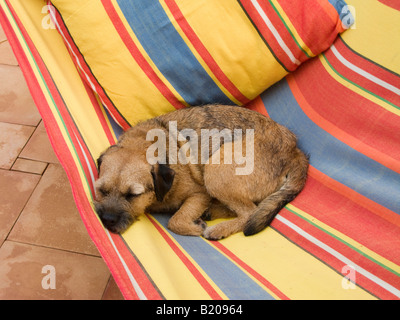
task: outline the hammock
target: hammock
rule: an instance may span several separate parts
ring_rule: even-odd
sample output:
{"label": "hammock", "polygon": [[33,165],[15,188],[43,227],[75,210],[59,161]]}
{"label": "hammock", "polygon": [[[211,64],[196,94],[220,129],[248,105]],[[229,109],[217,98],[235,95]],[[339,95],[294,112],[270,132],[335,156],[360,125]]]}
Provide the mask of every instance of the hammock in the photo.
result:
{"label": "hammock", "polygon": [[[346,2],[355,8],[356,23],[353,27],[316,49],[318,54],[305,50],[300,41],[301,30],[290,35],[299,49],[299,65],[278,47],[268,42],[268,30],[261,29],[248,3],[258,3],[260,9],[262,1],[236,1],[252,21],[255,32],[262,42],[267,42],[277,64],[273,78],[262,84],[267,90],[262,93],[251,77],[257,70],[251,70],[248,82],[251,88],[238,90],[244,85],[214,69],[218,63],[199,49],[199,58],[213,82],[208,103],[223,97],[257,111],[290,128],[298,137],[300,148],[310,155],[309,177],[306,186],[299,196],[282,210],[266,230],[247,238],[241,233],[219,241],[208,241],[200,237],[187,237],[176,235],[167,229],[168,215],[145,215],[121,235],[112,234],[104,229],[93,208],[94,189],[93,184],[97,176],[96,159],[135,119],[135,112],[118,113],[111,90],[89,81],[84,67],[76,68],[80,57],[74,56],[74,48],[66,46],[66,35],[54,28],[45,2],[40,0],[0,0],[0,21],[12,46],[41,115],[52,145],[69,178],[76,203],[86,228],[126,299],[400,299],[400,43],[398,39],[400,27],[400,7],[390,1],[352,0]],[[150,77],[159,84],[157,99],[168,101],[157,114],[192,103],[181,85],[164,76],[171,85],[164,85],[156,79],[163,79],[160,57],[151,57],[154,64]],[[272,5],[284,22],[287,17],[283,11],[284,1],[263,1]],[[182,39],[190,38],[192,29],[183,24],[174,28],[180,29]],[[153,116],[154,110],[144,108],[136,112],[143,118]],[[113,6],[118,2],[123,10],[123,1],[92,1]],[[160,1],[165,8],[180,1]],[[176,7],[169,7],[169,18],[175,11]],[[149,50],[144,44],[139,53]],[[54,21],[62,22],[59,14]],[[97,72],[94,66],[90,78]],[[286,36],[283,41],[290,42]]]}

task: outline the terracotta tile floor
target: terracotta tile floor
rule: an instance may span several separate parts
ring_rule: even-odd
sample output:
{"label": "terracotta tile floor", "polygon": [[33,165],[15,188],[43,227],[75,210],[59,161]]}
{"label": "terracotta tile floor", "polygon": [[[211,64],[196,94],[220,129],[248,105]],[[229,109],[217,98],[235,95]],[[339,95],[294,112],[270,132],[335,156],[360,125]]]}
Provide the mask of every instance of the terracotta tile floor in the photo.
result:
{"label": "terracotta tile floor", "polygon": [[52,149],[39,114],[29,92],[21,71],[3,31],[0,26],[0,299],[123,299],[108,269],[88,235],[74,203],[68,180]]}

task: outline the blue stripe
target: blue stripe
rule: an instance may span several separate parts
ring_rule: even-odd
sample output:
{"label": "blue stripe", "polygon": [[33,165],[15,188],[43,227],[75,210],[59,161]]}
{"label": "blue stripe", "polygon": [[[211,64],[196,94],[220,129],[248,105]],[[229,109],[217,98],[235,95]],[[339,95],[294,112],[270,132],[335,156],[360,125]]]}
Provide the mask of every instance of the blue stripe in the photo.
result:
{"label": "blue stripe", "polygon": [[233,103],[221,90],[203,68],[172,24],[159,1],[139,0],[117,0],[118,4],[131,28],[139,40],[141,44],[158,69],[173,86],[186,102],[192,105],[199,105],[209,103],[213,103],[232,104]]}
{"label": "blue stripe", "polygon": [[329,2],[335,9],[338,12],[340,20],[342,21],[343,27],[348,28],[349,28],[354,24],[355,20],[348,7],[347,3],[343,0],[329,0]]}
{"label": "blue stripe", "polygon": [[400,213],[400,175],[377,162],[353,149],[319,127],[306,116],[295,99],[286,80],[285,78],[268,90],[261,96],[268,113],[274,120],[290,129],[297,135],[300,148],[310,155],[310,163],[316,168],[330,177],[356,191],[364,196],[397,213]]}
{"label": "blue stripe", "polygon": [[167,230],[167,224],[170,216],[163,214],[154,214],[153,216],[170,234],[207,274],[213,281],[224,293],[229,299],[236,300],[275,300],[272,296],[256,283],[237,266],[204,240],[198,237],[181,236]]}
{"label": "blue stripe", "polygon": [[343,7],[347,6],[346,2],[342,0],[328,0],[329,3],[335,8],[339,15],[342,13]]}
{"label": "blue stripe", "polygon": [[109,121],[111,126],[111,128],[115,135],[117,139],[118,139],[123,132],[123,129],[118,125],[110,114],[107,108],[104,107],[103,110],[104,110]]}

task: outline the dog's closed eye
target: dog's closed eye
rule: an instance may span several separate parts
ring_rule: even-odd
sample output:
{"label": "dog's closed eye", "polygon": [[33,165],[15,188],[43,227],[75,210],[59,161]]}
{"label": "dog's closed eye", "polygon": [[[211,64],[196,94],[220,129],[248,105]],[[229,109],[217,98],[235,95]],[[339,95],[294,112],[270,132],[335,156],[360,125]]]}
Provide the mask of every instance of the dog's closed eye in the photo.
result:
{"label": "dog's closed eye", "polygon": [[131,201],[135,198],[141,194],[136,194],[129,192],[128,193],[124,195],[124,198],[129,202]]}
{"label": "dog's closed eye", "polygon": [[102,196],[107,196],[109,192],[108,190],[107,190],[103,187],[102,187],[98,189],[98,193],[99,191]]}

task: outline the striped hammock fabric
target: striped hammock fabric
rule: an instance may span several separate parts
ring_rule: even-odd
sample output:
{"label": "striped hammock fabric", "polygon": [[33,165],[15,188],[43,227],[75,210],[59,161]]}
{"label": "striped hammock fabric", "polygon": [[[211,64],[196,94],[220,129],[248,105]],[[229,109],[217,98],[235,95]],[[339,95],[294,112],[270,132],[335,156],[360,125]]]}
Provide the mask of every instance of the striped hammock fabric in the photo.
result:
{"label": "striped hammock fabric", "polygon": [[[239,233],[218,242],[208,241],[200,237],[183,237],[170,232],[166,227],[168,215],[145,215],[122,235],[111,234],[103,228],[93,209],[93,183],[97,176],[95,160],[107,146],[114,143],[122,131],[111,111],[104,107],[101,93],[97,94],[88,83],[84,72],[75,65],[75,60],[66,47],[63,39],[51,23],[51,14],[40,0],[0,0],[0,21],[13,48],[42,117],[54,149],[68,175],[77,205],[89,234],[106,262],[125,298],[134,299],[400,299],[400,44],[397,40],[400,28],[400,7],[391,1],[363,0],[346,1],[354,9],[356,20],[355,26],[338,37],[328,49],[309,60],[257,97],[246,96],[250,101],[245,106],[263,114],[290,128],[298,137],[300,147],[310,155],[309,179],[303,192],[280,212],[269,228],[249,238]],[[253,20],[253,25],[264,46],[269,36]],[[279,59],[279,68],[290,70],[294,66],[290,58]],[[296,59],[301,62],[309,52],[305,48]],[[271,4],[284,6],[285,1],[263,1]],[[250,2],[239,2],[242,13]],[[285,42],[292,53],[294,48],[285,38]],[[249,20],[254,11],[248,10],[246,16]],[[164,5],[169,1],[159,1]]]}
{"label": "striped hammock fabric", "polygon": [[298,1],[296,5],[287,0],[238,0],[204,1],[169,0],[162,1],[132,0],[72,1],[52,0],[47,3],[52,4],[50,13],[59,31],[89,86],[98,94],[103,104],[118,124],[125,129],[141,120],[190,105],[199,105],[212,103],[245,105],[270,86],[298,67],[301,63],[327,49],[340,32],[349,26],[352,21],[345,2],[337,0],[316,0]]}

